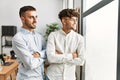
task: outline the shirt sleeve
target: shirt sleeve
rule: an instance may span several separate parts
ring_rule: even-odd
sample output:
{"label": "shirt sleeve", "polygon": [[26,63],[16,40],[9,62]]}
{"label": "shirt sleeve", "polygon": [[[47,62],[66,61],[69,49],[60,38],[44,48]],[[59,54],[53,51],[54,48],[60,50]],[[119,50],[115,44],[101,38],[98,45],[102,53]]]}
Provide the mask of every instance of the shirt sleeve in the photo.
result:
{"label": "shirt sleeve", "polygon": [[80,42],[79,44],[76,52],[78,53],[78,58],[75,58],[67,62],[68,63],[82,66],[83,64],[84,66],[85,59],[84,54],[85,56],[85,50],[84,43],[84,39],[85,38],[81,37]]}
{"label": "shirt sleeve", "polygon": [[68,61],[72,60],[73,56],[72,58],[72,54],[55,54],[55,49],[56,51],[55,46],[55,42],[54,35],[55,34],[51,33],[48,38],[47,43],[47,48],[46,49],[48,61],[50,63],[66,63]]}
{"label": "shirt sleeve", "polygon": [[41,41],[42,39],[42,50],[37,51],[39,54],[40,52],[40,55],[42,59],[46,59],[46,42],[44,38],[43,37],[42,35],[41,39],[42,37]]}
{"label": "shirt sleeve", "polygon": [[29,51],[27,45],[26,47],[26,42],[22,39],[18,37],[14,37],[12,40],[12,47],[16,54],[18,58],[21,63],[22,65],[23,63],[23,66],[27,69],[34,69],[38,67],[42,64],[43,64],[44,60],[41,58],[34,58],[32,54],[33,53]]}

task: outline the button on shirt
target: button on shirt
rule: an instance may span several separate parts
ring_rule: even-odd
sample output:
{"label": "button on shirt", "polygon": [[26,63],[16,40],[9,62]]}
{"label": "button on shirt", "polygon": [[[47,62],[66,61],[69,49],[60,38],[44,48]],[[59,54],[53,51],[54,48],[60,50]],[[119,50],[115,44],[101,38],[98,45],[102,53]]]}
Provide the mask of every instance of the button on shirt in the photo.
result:
{"label": "button on shirt", "polygon": [[[40,34],[36,32],[30,32],[27,30],[23,28],[19,31],[21,32],[19,32],[13,37],[12,42],[13,49],[15,52],[16,53],[19,64],[18,71],[19,76],[19,80],[24,80],[22,79],[29,80],[38,80],[37,77],[39,77],[39,80],[43,80],[44,68],[43,61],[44,63],[45,55],[45,42],[41,34]],[[39,58],[34,58],[32,54],[36,52],[37,52],[41,55],[40,56]]]}
{"label": "button on shirt", "polygon": [[[79,66],[84,64],[84,41],[83,37],[79,34],[75,32],[72,29],[70,33],[66,34],[63,30],[58,30],[60,31],[53,32],[49,35],[47,45],[47,50],[46,48],[47,53],[47,57],[50,64],[50,65],[47,69],[47,75],[50,80],[76,80],[75,73],[76,65],[80,65]],[[76,52],[78,53],[78,58],[74,58],[73,60],[72,52],[73,53]],[[55,50],[59,51],[60,52],[62,53],[60,54],[55,54]]]}

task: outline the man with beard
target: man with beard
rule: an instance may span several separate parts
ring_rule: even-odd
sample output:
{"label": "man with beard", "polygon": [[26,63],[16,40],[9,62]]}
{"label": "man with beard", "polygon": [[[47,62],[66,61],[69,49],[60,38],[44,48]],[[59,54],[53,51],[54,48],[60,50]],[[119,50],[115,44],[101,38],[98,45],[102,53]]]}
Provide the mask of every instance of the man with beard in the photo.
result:
{"label": "man with beard", "polygon": [[52,32],[49,36],[47,42],[48,40],[47,44],[47,48],[46,49],[48,61],[50,65],[49,66],[47,69],[46,76],[46,80],[76,80],[75,74],[76,66],[79,65],[79,66],[84,64],[84,40],[82,36],[76,32],[75,32],[78,20],[79,14],[76,10],[72,9],[66,9],[62,10],[59,14],[59,19],[61,20],[62,24],[62,29],[58,31]]}
{"label": "man with beard", "polygon": [[37,19],[37,13],[35,8],[31,6],[24,6],[22,7],[21,7],[19,12],[20,18],[22,22],[22,27],[20,31],[21,32],[19,32],[13,37],[12,41],[12,45],[13,49],[17,56],[17,58],[19,63],[17,76],[16,80],[43,80],[44,71],[44,67],[45,51],[45,41],[42,35],[34,31],[35,27],[36,29]]}

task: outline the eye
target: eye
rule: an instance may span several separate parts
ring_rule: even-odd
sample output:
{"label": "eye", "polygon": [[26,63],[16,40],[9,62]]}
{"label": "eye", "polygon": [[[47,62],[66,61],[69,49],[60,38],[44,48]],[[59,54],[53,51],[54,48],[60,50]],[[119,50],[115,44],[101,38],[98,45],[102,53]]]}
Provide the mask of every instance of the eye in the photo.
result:
{"label": "eye", "polygon": [[71,18],[70,20],[75,22],[79,20],[77,19],[75,19]]}
{"label": "eye", "polygon": [[31,19],[34,17],[32,16],[28,17]]}
{"label": "eye", "polygon": [[38,18],[38,16],[35,17]]}

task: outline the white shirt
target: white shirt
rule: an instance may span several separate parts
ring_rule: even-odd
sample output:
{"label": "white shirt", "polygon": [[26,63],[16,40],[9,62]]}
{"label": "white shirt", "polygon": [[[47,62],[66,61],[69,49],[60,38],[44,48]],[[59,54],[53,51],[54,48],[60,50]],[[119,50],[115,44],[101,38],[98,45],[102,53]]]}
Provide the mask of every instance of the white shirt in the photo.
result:
{"label": "white shirt", "polygon": [[[83,65],[84,63],[84,41],[83,37],[79,34],[75,32],[72,29],[70,33],[66,34],[63,30],[58,30],[60,31],[53,32],[49,35],[47,45],[47,50],[46,48],[48,61],[50,64],[50,65],[47,69],[47,75],[50,80],[76,80],[75,73],[76,65]],[[74,52],[77,52],[78,54],[78,58],[73,59],[72,53]],[[55,50],[57,50],[63,54],[55,54]]]}
{"label": "white shirt", "polygon": [[[17,58],[19,62],[18,72],[17,79],[18,80],[24,80],[22,79],[31,80],[38,80],[37,78],[39,78],[39,80],[44,80],[43,79],[44,67],[43,67],[44,65],[43,64],[45,56],[45,42],[43,40],[42,34],[41,36],[39,33],[35,32],[30,32],[27,30],[23,28],[22,28],[20,32],[19,32],[13,37],[12,42],[12,47],[15,52],[16,56],[17,54]],[[38,58],[34,58],[32,54],[35,52],[39,52],[40,53],[40,57]]]}

